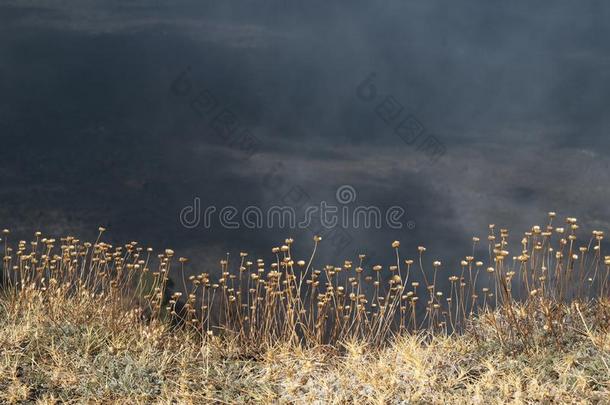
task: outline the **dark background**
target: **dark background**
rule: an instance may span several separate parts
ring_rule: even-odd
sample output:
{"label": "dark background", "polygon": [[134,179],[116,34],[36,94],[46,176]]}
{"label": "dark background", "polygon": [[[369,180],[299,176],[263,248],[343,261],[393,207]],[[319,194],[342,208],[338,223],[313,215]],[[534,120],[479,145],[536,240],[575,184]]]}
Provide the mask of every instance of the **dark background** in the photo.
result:
{"label": "dark background", "polygon": [[[312,234],[303,230],[228,230],[220,227],[185,229],[178,220],[179,211],[199,196],[203,206],[277,205],[293,186],[306,190],[313,203],[334,200],[337,187],[349,184],[357,190],[357,202],[366,205],[402,205],[414,229],[388,230],[344,229],[350,243],[341,248],[322,242],[320,264],[337,264],[363,251],[385,264],[393,260],[390,242],[401,239],[405,256],[415,256],[417,244],[427,245],[430,260],[440,257],[451,269],[470,251],[471,235],[486,236],[488,223],[510,228],[515,242],[532,224],[544,225],[547,210],[579,218],[587,230],[608,228],[610,44],[610,4],[600,1],[510,2],[308,1],[266,0],[223,1],[139,0],[82,1],[0,0],[0,226],[12,229],[12,239],[29,238],[37,229],[54,236],[70,234],[93,240],[100,224],[109,227],[108,240],[123,243],[134,239],[154,248],[173,248],[177,254],[190,257],[193,271],[210,271],[225,252],[247,251],[262,257],[286,237],[296,237],[299,258],[309,256]],[[405,144],[375,112],[375,104],[358,99],[355,88],[373,71],[379,97],[392,96],[444,145],[447,153],[435,163],[414,146]],[[207,116],[201,116],[189,106],[189,98],[171,92],[172,81],[188,68],[192,91],[208,90],[260,143],[252,156],[219,140]],[[269,175],[282,177],[270,187]]]}

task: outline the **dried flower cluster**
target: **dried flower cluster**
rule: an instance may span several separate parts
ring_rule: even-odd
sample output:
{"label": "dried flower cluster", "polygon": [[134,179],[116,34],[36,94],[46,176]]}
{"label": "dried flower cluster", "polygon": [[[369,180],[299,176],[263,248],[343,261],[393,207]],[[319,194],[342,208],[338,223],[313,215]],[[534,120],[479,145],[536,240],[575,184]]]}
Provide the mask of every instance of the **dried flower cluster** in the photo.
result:
{"label": "dried flower cluster", "polygon": [[[487,263],[473,256],[480,238],[474,236],[472,254],[461,259],[458,271],[449,271],[436,259],[426,266],[425,247],[419,245],[415,259],[401,259],[399,240],[390,244],[395,253],[395,263],[386,270],[379,264],[367,264],[365,254],[354,260],[345,260],[341,266],[325,265],[320,267],[314,266],[315,252],[322,239],[315,236],[312,256],[306,261],[293,258],[293,239],[286,239],[283,245],[271,249],[272,258],[268,263],[263,259],[249,260],[249,254],[241,252],[236,262],[223,258],[217,272],[207,272],[185,278],[186,257],[175,259],[173,250],[168,249],[154,257],[152,249],[144,249],[135,242],[115,247],[100,241],[105,228],[101,228],[98,240],[93,244],[70,237],[59,240],[43,238],[39,231],[30,243],[21,240],[14,251],[7,242],[9,231],[4,229],[3,282],[15,295],[26,294],[28,290],[61,290],[68,294],[86,291],[135,305],[140,316],[154,321],[171,320],[185,325],[204,337],[222,333],[245,345],[270,346],[280,341],[311,346],[357,341],[379,346],[392,335],[425,331],[431,334],[449,334],[466,330],[474,318],[490,318],[501,341],[518,340],[527,346],[536,317],[544,316],[546,329],[553,336],[560,335],[566,304],[608,298],[610,256],[602,256],[603,231],[595,231],[581,243],[577,238],[578,224],[576,218],[567,217],[565,226],[555,227],[552,223],[556,215],[551,211],[546,227],[534,226],[522,236],[520,252],[511,256],[508,250],[509,230],[489,226]],[[168,298],[168,281],[177,266],[180,273],[172,277],[182,277],[183,291],[174,291]],[[448,291],[442,291],[437,285],[449,285]]]}
{"label": "dried flower cluster", "polygon": [[[315,236],[312,255],[306,260],[293,258],[294,242],[291,238],[271,250],[271,259],[250,259],[247,253],[221,259],[218,269],[187,277],[187,261],[169,249],[157,254],[135,242],[116,247],[102,241],[104,227],[93,244],[70,237],[55,240],[36,232],[31,242],[19,241],[14,249],[9,241],[10,230],[2,230],[1,317],[0,328],[0,400],[11,402],[58,393],[60,400],[87,401],[100,395],[110,401],[119,397],[147,401],[155,398],[170,401],[220,401],[226,396],[232,401],[311,401],[323,397],[338,401],[389,402],[396,398],[419,398],[425,402],[481,399],[482,390],[501,401],[517,399],[519,395],[540,395],[540,399],[572,400],[571,389],[595,401],[608,393],[610,346],[609,257],[602,254],[603,231],[596,231],[579,241],[577,219],[568,217],[563,226],[553,226],[555,214],[550,212],[547,226],[534,226],[522,236],[520,251],[509,254],[509,231],[489,225],[487,257],[476,257],[482,239],[474,236],[472,250],[454,269],[426,256],[426,247],[418,246],[413,258],[403,258],[399,240],[390,244],[396,261],[386,268],[360,255],[339,265],[315,265],[315,254],[322,239]],[[500,387],[498,379],[543,378],[536,372],[491,365],[487,351],[499,358],[527,353],[533,357],[568,347],[585,347],[570,362],[553,368],[558,376],[544,391],[524,381],[522,387],[502,386],[500,394],[493,387]],[[490,367],[470,377],[472,370],[459,368],[466,358],[485,364]],[[341,359],[354,363],[351,372],[339,373]],[[244,358],[258,359],[234,369],[230,365]],[[328,371],[316,370],[317,361],[328,365]],[[217,379],[224,375],[237,375],[231,382]],[[448,366],[446,356],[453,356],[456,365]],[[70,384],[81,384],[81,391],[73,392]],[[379,375],[386,384],[372,382]],[[205,384],[188,385],[200,378]],[[170,292],[170,280],[178,281]],[[297,381],[316,381],[309,386]],[[61,382],[73,374],[71,383]],[[443,390],[445,397],[433,396]],[[437,364],[439,370],[424,365]]]}

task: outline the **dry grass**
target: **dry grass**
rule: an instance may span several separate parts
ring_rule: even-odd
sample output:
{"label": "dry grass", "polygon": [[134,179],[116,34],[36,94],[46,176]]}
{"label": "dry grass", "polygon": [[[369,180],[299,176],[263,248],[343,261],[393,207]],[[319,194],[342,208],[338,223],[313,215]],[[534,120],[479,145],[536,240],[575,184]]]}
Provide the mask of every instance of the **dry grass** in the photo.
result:
{"label": "dry grass", "polygon": [[[414,259],[402,258],[398,241],[391,244],[397,263],[386,271],[361,256],[340,266],[315,266],[316,237],[313,256],[304,261],[292,259],[292,239],[274,249],[270,265],[260,259],[250,262],[244,252],[234,265],[227,257],[221,261],[218,278],[205,272],[182,281],[186,259],[176,259],[170,249],[157,256],[133,242],[117,248],[100,241],[84,243],[70,236],[57,242],[37,233],[32,243],[21,242],[12,250],[5,230],[0,309],[0,403],[72,403],[95,402],[170,403],[294,403],[509,403],[543,402],[610,403],[610,302],[608,298],[610,258],[602,256],[603,233],[598,231],[578,244],[576,219],[568,218],[564,230],[549,223],[543,228],[535,226],[523,236],[521,253],[509,260],[507,231],[490,226],[488,264],[470,254],[454,274],[434,260],[426,267],[425,248],[420,246]],[[185,294],[167,292],[168,276],[174,272]],[[480,239],[473,238],[473,253]],[[436,287],[447,283],[445,292]]]}

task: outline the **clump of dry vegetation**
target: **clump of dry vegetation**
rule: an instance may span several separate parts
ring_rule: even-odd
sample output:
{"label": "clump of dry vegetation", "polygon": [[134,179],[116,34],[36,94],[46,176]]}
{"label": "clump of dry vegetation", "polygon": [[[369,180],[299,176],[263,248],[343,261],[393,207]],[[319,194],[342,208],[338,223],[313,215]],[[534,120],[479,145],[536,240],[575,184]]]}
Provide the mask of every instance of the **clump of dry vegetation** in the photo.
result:
{"label": "clump of dry vegetation", "polygon": [[[607,402],[610,395],[610,257],[602,254],[603,231],[596,231],[579,243],[577,219],[568,218],[563,226],[553,226],[554,213],[544,227],[535,226],[523,235],[518,255],[509,255],[509,231],[489,225],[488,258],[475,258],[481,240],[475,236],[471,254],[462,259],[456,272],[446,269],[440,261],[427,259],[425,247],[417,247],[414,258],[403,258],[399,241],[391,243],[395,263],[386,269],[361,255],[338,266],[317,266],[314,256],[322,239],[315,237],[312,255],[306,260],[293,259],[293,239],[272,250],[271,260],[253,259],[243,252],[237,260],[222,259],[218,270],[187,277],[187,261],[168,249],[158,255],[134,242],[115,247],[101,241],[104,230],[93,244],[70,237],[54,240],[37,233],[31,242],[20,241],[14,249],[9,241],[10,231],[4,230],[0,307],[0,403],[80,403],[85,402],[186,403],[303,402],[406,403]],[[169,291],[170,276],[181,288]]]}

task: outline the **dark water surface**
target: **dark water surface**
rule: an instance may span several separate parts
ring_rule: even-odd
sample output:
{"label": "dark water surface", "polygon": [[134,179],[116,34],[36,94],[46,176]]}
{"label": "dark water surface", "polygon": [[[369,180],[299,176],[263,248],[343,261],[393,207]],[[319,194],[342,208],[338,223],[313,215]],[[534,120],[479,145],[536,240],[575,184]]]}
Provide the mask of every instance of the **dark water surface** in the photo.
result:
{"label": "dark water surface", "polygon": [[[323,201],[337,205],[337,188],[350,185],[356,194],[347,206],[403,207],[402,229],[338,227],[321,246],[321,263],[339,264],[360,251],[375,255],[378,262],[392,261],[391,240],[400,239],[406,256],[414,256],[418,243],[427,246],[431,258],[440,258],[453,267],[470,251],[470,236],[485,236],[489,222],[513,229],[515,241],[532,224],[543,224],[547,210],[556,210],[560,216],[576,216],[590,228],[608,229],[610,97],[610,5],[603,2],[554,2],[547,5],[432,1],[424,2],[225,1],[221,2],[158,0],[48,2],[40,0],[4,1],[0,5],[0,226],[12,228],[15,238],[26,238],[36,230],[56,236],[68,234],[94,239],[99,225],[108,226],[110,240],[125,242],[134,240],[190,257],[195,271],[210,270],[223,253],[243,250],[265,254],[287,236],[296,238],[300,257],[308,256],[314,229],[227,229],[217,223],[188,229],[179,222],[179,212],[198,198],[202,207],[268,208],[279,204],[301,210],[306,195],[311,206]],[[417,144],[431,134],[440,143],[442,157]],[[408,116],[423,136],[410,143],[419,132],[401,132],[395,128]],[[360,85],[373,71],[375,97],[370,102]],[[214,120],[221,112],[231,123],[221,130]]]}

